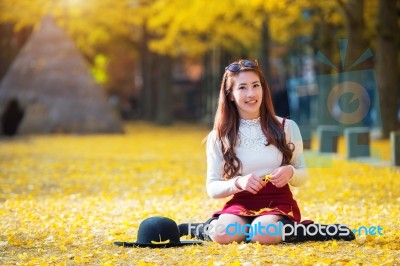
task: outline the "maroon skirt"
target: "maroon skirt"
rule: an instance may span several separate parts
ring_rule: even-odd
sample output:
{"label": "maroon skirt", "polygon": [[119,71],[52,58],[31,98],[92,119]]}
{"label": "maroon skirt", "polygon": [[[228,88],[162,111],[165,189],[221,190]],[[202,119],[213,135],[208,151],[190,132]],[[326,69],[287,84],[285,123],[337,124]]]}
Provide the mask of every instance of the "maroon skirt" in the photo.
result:
{"label": "maroon skirt", "polygon": [[[247,191],[238,192],[225,204],[222,210],[214,213],[213,216],[216,217],[222,214],[232,214],[247,217],[256,217],[270,214],[281,215],[285,216],[291,220],[300,223],[301,221],[301,216],[299,208],[294,198],[288,184],[280,188],[275,187],[272,183],[268,182],[266,186],[260,190],[257,194],[253,194]],[[312,223],[312,221],[308,220],[301,223]]]}

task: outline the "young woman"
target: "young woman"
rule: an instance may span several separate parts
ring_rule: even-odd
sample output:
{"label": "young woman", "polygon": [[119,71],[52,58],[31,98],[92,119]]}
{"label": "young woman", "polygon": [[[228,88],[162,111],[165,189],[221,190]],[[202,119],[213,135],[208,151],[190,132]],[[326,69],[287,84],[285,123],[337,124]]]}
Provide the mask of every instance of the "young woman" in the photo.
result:
{"label": "young woman", "polygon": [[[199,238],[208,238],[221,244],[226,243],[248,241],[269,244],[277,243],[282,241],[282,234],[277,231],[279,227],[278,223],[294,225],[301,222],[301,216],[299,208],[291,192],[289,185],[297,187],[302,185],[308,180],[304,161],[302,140],[298,126],[294,121],[276,116],[266,80],[256,60],[239,60],[227,66],[224,73],[220,90],[218,106],[215,118],[214,128],[209,134],[207,140],[207,192],[211,198],[222,198],[233,196],[220,211],[215,212],[212,218],[207,221],[208,228],[223,229],[218,232],[210,230],[207,235],[195,233]],[[293,242],[312,240],[326,240],[325,235],[318,234],[312,238],[294,237],[285,239]],[[192,231],[183,224],[178,227],[185,234]],[[312,224],[312,221],[304,221],[303,224]],[[257,233],[257,228],[265,230]],[[269,174],[269,180],[264,179]],[[247,233],[252,229],[252,235]]]}

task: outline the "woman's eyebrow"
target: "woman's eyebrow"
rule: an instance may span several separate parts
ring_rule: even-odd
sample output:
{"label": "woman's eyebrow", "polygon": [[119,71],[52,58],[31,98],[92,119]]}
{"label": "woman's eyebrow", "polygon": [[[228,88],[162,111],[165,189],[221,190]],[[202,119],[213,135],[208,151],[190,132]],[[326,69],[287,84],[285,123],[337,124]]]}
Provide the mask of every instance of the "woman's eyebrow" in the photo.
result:
{"label": "woman's eyebrow", "polygon": [[[254,81],[250,84],[260,83],[260,81]],[[239,86],[242,85],[247,85],[247,83],[240,83]]]}

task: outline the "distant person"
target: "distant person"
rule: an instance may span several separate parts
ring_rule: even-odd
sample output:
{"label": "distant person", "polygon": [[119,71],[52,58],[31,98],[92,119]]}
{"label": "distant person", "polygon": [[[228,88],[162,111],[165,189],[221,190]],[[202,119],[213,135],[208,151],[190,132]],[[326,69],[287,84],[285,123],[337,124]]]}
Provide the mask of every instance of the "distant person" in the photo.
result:
{"label": "distant person", "polygon": [[1,118],[2,133],[5,135],[10,136],[16,135],[18,130],[19,125],[23,117],[24,113],[23,109],[20,107],[18,101],[14,99],[12,99],[8,104]]}
{"label": "distant person", "polygon": [[[203,224],[183,224],[179,225],[182,235],[191,234],[201,239],[214,241],[222,244],[245,241],[266,244],[272,244],[281,242],[283,237],[278,231],[279,226],[294,226],[300,223],[299,233],[285,236],[285,242],[300,242],[310,240],[320,240],[335,239],[354,240],[354,234],[346,227],[339,228],[335,234],[327,236],[325,229],[313,236],[303,234],[308,226],[316,226],[311,220],[301,222],[301,216],[299,207],[291,192],[289,185],[299,187],[307,181],[307,174],[303,154],[303,146],[299,128],[294,121],[276,116],[267,82],[257,62],[252,60],[240,60],[232,63],[225,68],[220,89],[219,100],[213,129],[209,134],[207,140],[207,182],[206,186],[209,196],[213,198],[224,198],[233,196],[220,211],[215,212],[212,218]],[[212,232],[206,232],[209,228],[219,229]],[[261,227],[264,231],[257,231]]]}

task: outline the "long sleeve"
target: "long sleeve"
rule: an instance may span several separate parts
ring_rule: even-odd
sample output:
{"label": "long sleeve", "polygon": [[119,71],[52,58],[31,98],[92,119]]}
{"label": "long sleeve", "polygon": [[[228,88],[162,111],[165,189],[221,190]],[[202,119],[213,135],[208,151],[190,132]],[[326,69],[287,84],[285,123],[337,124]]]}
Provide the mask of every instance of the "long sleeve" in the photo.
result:
{"label": "long sleeve", "polygon": [[288,142],[292,142],[295,147],[290,165],[293,170],[293,175],[290,180],[289,184],[295,187],[302,186],[307,180],[307,172],[303,152],[303,144],[301,134],[298,125],[292,120],[287,120],[287,124],[285,126],[286,137]]}
{"label": "long sleeve", "polygon": [[223,159],[221,150],[220,145],[217,140],[216,131],[214,130],[208,135],[206,152],[207,158],[207,175],[206,186],[208,195],[212,198],[224,198],[232,195],[236,193],[241,191],[235,184],[235,182],[238,177],[228,180],[222,180],[222,171]]}

